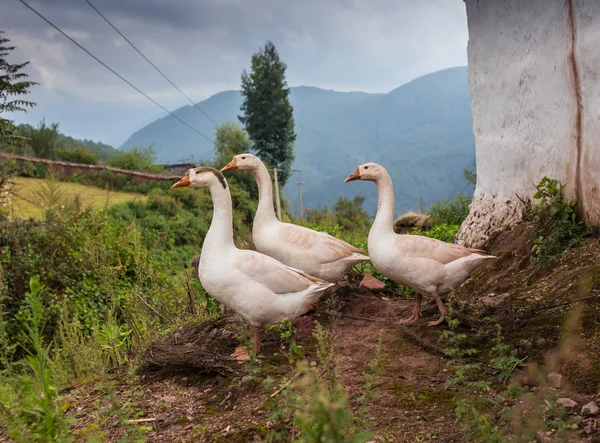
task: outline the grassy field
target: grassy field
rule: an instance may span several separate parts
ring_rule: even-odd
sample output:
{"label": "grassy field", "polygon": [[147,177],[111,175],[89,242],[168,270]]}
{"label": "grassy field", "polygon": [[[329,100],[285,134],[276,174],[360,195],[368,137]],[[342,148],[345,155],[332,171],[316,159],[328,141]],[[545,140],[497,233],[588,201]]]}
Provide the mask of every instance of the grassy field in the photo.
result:
{"label": "grassy field", "polygon": [[[15,218],[30,218],[39,219],[42,214],[41,206],[42,198],[39,194],[47,191],[48,181],[41,179],[17,177],[10,180],[15,184],[11,187],[15,195],[9,205],[11,216]],[[88,206],[101,207],[105,205],[111,205],[132,200],[144,200],[148,197],[142,194],[121,192],[114,192],[91,186],[87,186],[79,184],[66,182],[56,182],[56,187],[55,192],[60,195],[60,201],[67,202],[71,200],[78,195],[83,205]]]}

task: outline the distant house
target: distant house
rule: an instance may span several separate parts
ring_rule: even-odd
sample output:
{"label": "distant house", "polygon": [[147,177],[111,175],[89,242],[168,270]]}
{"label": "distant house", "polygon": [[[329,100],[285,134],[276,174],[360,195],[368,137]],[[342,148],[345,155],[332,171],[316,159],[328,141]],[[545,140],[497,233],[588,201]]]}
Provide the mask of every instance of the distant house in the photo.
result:
{"label": "distant house", "polygon": [[410,211],[405,214],[399,217],[394,223],[394,229],[396,233],[401,234],[406,234],[412,231],[413,228],[416,227],[423,231],[429,230],[433,224],[431,217],[427,215],[423,214],[418,214]]}
{"label": "distant house", "polygon": [[182,163],[180,164],[172,164],[162,165],[165,169],[165,173],[167,174],[182,175],[186,173],[189,169],[197,167],[196,166],[196,165],[192,163]]}
{"label": "distant house", "polygon": [[529,199],[536,191],[535,186],[544,176],[557,179],[566,184],[565,192],[579,201],[581,214],[592,224],[600,223],[600,72],[600,1],[552,0],[465,0],[469,34],[467,50],[469,79],[474,136],[476,141],[477,183],[468,218],[464,221],[457,236],[458,242],[479,248],[495,232],[521,219],[522,205],[518,198]]}

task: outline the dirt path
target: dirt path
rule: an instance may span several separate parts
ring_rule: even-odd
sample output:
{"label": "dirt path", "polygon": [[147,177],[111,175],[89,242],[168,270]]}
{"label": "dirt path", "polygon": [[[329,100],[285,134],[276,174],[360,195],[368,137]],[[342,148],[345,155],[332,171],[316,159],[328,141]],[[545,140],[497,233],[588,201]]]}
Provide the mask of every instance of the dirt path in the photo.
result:
{"label": "dirt path", "polygon": [[[347,391],[354,413],[358,407],[356,399],[365,382],[363,373],[375,356],[381,335],[382,371],[375,384],[376,399],[371,406],[368,417],[374,424],[369,428],[377,434],[375,441],[402,442],[429,441],[460,441],[454,422],[453,394],[444,389],[447,374],[443,358],[426,351],[405,338],[395,319],[408,313],[413,303],[399,298],[388,299],[382,295],[355,288],[320,304],[313,318],[330,329],[335,329],[334,343],[341,383]],[[272,424],[269,420],[269,406],[264,402],[269,396],[263,388],[244,382],[244,372],[236,377],[185,375],[142,376],[136,379],[125,377],[114,386],[115,396],[131,418],[141,420],[138,424],[151,426],[146,435],[151,442],[200,441],[213,442],[260,441]],[[77,427],[82,431],[89,423],[98,422],[97,411],[103,411],[102,416],[111,408],[110,399],[105,396],[107,387],[86,385],[73,390],[68,395],[71,404],[68,414],[79,419]],[[295,369],[282,357],[277,339],[265,337],[260,377],[293,376]],[[116,441],[125,435],[127,429],[120,424],[118,415],[107,418],[99,427],[106,431],[106,441]],[[297,339],[304,347],[304,354],[308,361],[316,359],[310,337],[298,335]],[[414,328],[426,328],[427,318],[422,318]],[[437,316],[435,309],[426,310],[424,315]],[[438,331],[426,331],[434,336],[442,333],[440,326]]]}

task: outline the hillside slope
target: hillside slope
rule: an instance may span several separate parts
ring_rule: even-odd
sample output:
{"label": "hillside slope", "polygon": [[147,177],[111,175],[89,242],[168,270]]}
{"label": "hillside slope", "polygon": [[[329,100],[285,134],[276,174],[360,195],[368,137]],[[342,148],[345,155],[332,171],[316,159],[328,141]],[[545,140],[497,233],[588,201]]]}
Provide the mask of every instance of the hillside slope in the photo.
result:
{"label": "hillside slope", "polygon": [[[369,161],[381,163],[388,169],[394,180],[398,213],[417,207],[420,196],[429,204],[468,189],[462,171],[474,164],[475,154],[466,66],[428,74],[385,94],[372,94],[359,92],[345,93],[311,87],[291,87],[291,100],[294,110],[297,135],[295,168],[303,171],[294,175],[284,191],[286,196],[295,207],[297,200],[296,181],[303,181],[303,198],[305,207],[316,207],[331,204],[340,196],[352,197],[359,194],[366,196],[365,208],[373,215],[377,204],[375,185],[361,183],[344,184],[343,180],[357,165]],[[138,130],[122,145],[125,149],[153,144],[160,161],[175,163],[193,155],[195,159],[211,159],[213,155],[211,144],[168,115]],[[199,104],[216,122],[236,121],[242,99],[239,91],[224,91]],[[193,107],[185,106],[175,111],[176,115],[210,137],[214,137],[214,125]]]}

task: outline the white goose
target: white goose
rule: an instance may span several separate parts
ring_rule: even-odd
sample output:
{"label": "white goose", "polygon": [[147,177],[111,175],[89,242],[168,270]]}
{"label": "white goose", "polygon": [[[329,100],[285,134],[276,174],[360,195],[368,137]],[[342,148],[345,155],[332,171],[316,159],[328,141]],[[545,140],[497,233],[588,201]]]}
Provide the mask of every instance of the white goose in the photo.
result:
{"label": "white goose", "polygon": [[462,284],[472,272],[488,260],[496,258],[479,249],[469,248],[423,236],[403,235],[396,234],[393,228],[395,199],[392,180],[385,168],[376,163],[364,163],[348,176],[344,181],[364,180],[376,182],[378,192],[378,205],[377,214],[368,236],[368,252],[374,266],[385,276],[400,284],[411,287],[417,292],[415,305],[410,317],[400,321],[405,324],[416,322],[420,316],[421,295],[429,294],[434,298],[442,315],[439,320],[429,322],[428,327],[441,323],[447,310],[440,297]]}
{"label": "white goose", "polygon": [[[287,317],[292,320],[306,312],[311,304],[315,303],[325,290],[334,284],[311,276],[301,271],[285,265],[270,257],[255,251],[238,249],[233,243],[232,202],[228,185],[222,173],[212,167],[197,167],[189,170],[173,187],[209,188],[214,206],[212,221],[204,241],[198,267],[199,279],[207,292],[221,302],[241,315],[253,327],[253,350],[256,355],[260,352],[260,336],[262,327],[282,320]],[[243,358],[245,353],[236,351],[236,356]]]}
{"label": "white goose", "polygon": [[281,222],[276,218],[273,205],[272,186],[269,173],[262,161],[252,154],[245,153],[234,156],[231,162],[221,169],[221,171],[247,170],[252,173],[257,183],[259,192],[259,204],[254,219],[252,232],[254,245],[259,252],[266,254],[289,266],[300,269],[308,274],[334,283],[340,280],[348,269],[353,266],[369,259],[361,250],[342,240],[327,234],[294,224]]}

